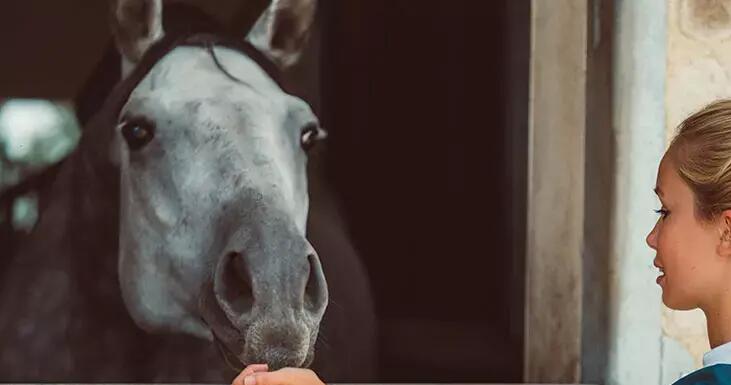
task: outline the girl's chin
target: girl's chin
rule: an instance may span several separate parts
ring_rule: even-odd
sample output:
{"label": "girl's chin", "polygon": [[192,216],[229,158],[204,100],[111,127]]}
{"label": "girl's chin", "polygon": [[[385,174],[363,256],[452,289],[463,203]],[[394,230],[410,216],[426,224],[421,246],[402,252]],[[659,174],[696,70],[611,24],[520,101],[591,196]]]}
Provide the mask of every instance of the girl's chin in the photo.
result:
{"label": "girl's chin", "polygon": [[691,302],[693,301],[685,301],[674,296],[669,292],[666,282],[662,282],[665,284],[661,286],[663,291],[662,294],[662,301],[664,305],[668,308],[672,310],[679,311],[684,311],[693,310],[699,307]]}

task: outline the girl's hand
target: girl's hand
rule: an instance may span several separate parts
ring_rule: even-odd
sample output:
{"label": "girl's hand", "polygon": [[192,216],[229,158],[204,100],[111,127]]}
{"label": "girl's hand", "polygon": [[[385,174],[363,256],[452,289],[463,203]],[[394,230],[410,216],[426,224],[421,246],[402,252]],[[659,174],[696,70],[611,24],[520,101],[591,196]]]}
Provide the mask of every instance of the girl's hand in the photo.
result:
{"label": "girl's hand", "polygon": [[314,372],[308,369],[289,368],[285,368],[269,373],[267,365],[249,365],[233,381],[231,385],[325,385]]}

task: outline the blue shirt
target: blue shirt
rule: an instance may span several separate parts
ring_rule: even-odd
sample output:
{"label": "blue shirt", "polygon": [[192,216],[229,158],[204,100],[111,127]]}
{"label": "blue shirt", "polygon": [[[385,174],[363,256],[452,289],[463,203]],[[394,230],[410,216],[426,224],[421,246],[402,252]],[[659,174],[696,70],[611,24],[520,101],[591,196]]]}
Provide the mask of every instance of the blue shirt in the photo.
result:
{"label": "blue shirt", "polygon": [[691,373],[677,381],[672,385],[731,385],[731,341],[713,349],[704,355],[703,362],[703,368]]}
{"label": "blue shirt", "polygon": [[693,372],[677,381],[672,385],[731,385],[731,364],[714,364],[716,365],[707,366],[694,372]]}

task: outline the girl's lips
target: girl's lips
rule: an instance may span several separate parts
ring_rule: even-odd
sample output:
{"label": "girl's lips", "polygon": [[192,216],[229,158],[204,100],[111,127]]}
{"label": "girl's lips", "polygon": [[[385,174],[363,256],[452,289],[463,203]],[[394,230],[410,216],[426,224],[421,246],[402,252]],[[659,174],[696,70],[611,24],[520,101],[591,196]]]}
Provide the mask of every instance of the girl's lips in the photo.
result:
{"label": "girl's lips", "polygon": [[662,286],[665,280],[665,274],[663,265],[660,262],[658,258],[654,258],[653,265],[660,270],[661,275],[657,277],[656,282],[658,284]]}
{"label": "girl's lips", "polygon": [[661,274],[663,275],[658,276],[656,280],[656,283],[661,286],[663,286],[665,279],[665,274]]}

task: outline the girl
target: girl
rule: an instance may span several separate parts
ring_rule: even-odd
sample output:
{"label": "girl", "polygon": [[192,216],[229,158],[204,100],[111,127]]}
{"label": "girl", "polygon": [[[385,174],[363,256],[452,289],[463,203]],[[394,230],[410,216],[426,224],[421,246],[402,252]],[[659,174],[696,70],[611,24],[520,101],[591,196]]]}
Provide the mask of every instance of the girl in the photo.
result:
{"label": "girl", "polygon": [[662,289],[662,299],[665,305],[676,310],[687,310],[699,308],[705,313],[711,351],[704,355],[703,368],[677,381],[674,385],[731,384],[731,100],[723,100],[711,104],[691,116],[681,123],[677,136],[672,141],[659,166],[655,190],[662,206],[658,211],[659,219],[647,238],[647,244],[657,252],[653,263],[662,273],[656,280]]}

